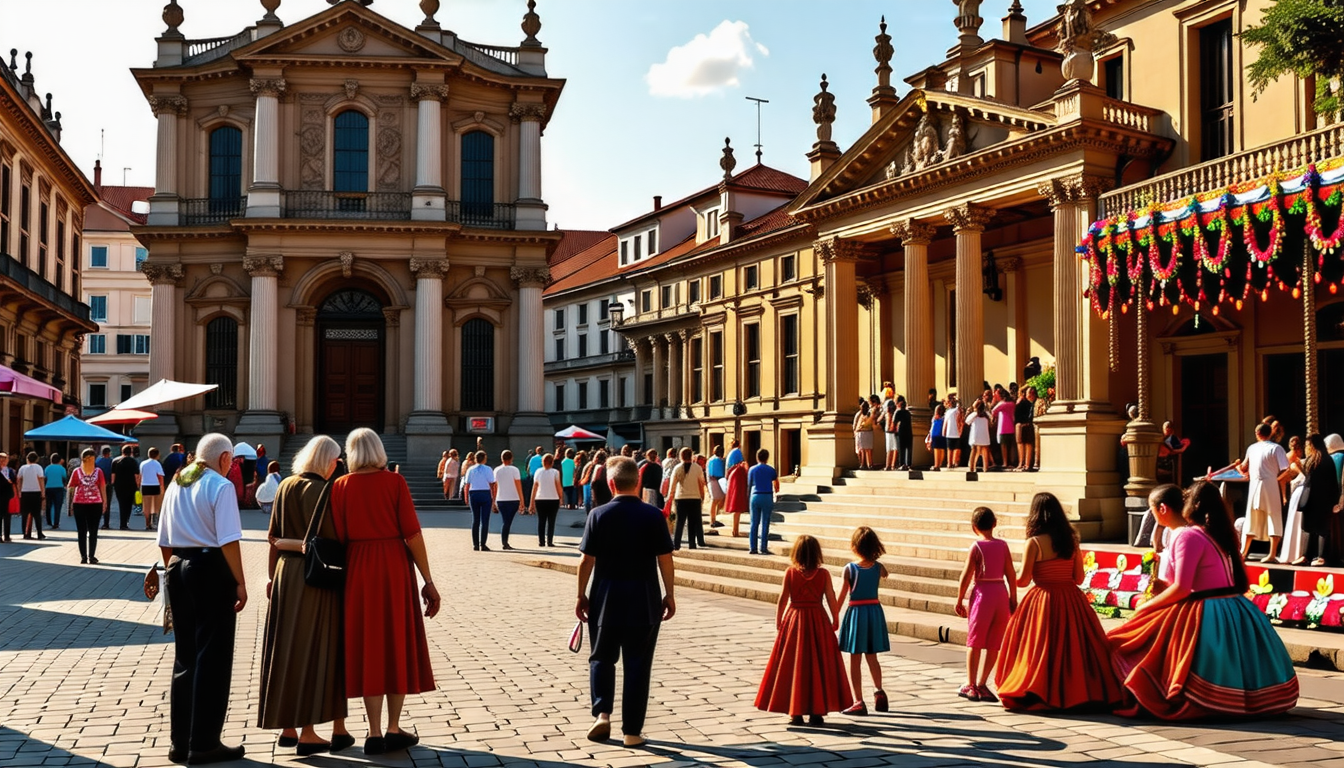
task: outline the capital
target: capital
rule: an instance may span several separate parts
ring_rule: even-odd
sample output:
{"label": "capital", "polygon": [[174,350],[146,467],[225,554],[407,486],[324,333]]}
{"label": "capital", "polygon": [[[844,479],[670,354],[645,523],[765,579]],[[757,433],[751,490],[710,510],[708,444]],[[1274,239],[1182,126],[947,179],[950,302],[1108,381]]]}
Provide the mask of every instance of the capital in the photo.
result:
{"label": "capital", "polygon": [[936,227],[932,225],[923,223],[913,219],[909,219],[895,223],[890,226],[890,231],[892,235],[900,239],[905,246],[926,246],[930,244],[936,235]]}
{"label": "capital", "polygon": [[969,232],[983,232],[996,213],[992,210],[968,204],[964,204],[947,209],[944,213],[945,218],[952,225],[954,233]]}
{"label": "capital", "polygon": [[245,271],[253,277],[276,277],[283,269],[283,257],[279,255],[249,255],[243,257],[243,266]]}
{"label": "capital", "polygon": [[515,266],[510,269],[510,276],[520,288],[545,288],[551,281],[551,274],[548,267],[519,267]]}
{"label": "capital", "polygon": [[413,83],[410,88],[411,99],[418,102],[429,100],[441,102],[447,99],[449,92],[449,87],[444,84],[427,84]]}
{"label": "capital", "polygon": [[814,249],[820,257],[824,263],[839,262],[857,262],[864,256],[862,246],[857,242],[833,236],[816,240],[814,244]]}
{"label": "capital", "polygon": [[514,103],[510,109],[509,116],[514,122],[535,121],[540,121],[544,119],[549,111],[545,104]]}
{"label": "capital", "polygon": [[267,96],[278,98],[285,92],[287,85],[286,81],[282,78],[251,78],[249,82],[249,86],[252,93],[258,97]]}
{"label": "capital", "polygon": [[409,263],[409,269],[416,276],[417,280],[424,279],[440,280],[446,276],[450,265],[448,259],[423,259],[416,257],[412,257]]}
{"label": "capital", "polygon": [[400,326],[401,310],[396,308],[383,308],[382,312],[384,316],[386,326],[390,328],[396,328]]}
{"label": "capital", "polygon": [[183,268],[179,263],[163,264],[156,264],[147,262],[141,265],[141,272],[152,285],[163,285],[176,286],[183,276]]}
{"label": "capital", "polygon": [[669,344],[675,344],[680,343],[683,339],[682,332],[674,332],[676,331],[663,334]]}
{"label": "capital", "polygon": [[297,321],[300,326],[309,327],[313,326],[315,322],[318,309],[307,305],[306,307],[300,307],[296,309],[296,315]]}
{"label": "capital", "polygon": [[1065,205],[1089,202],[1113,187],[1113,182],[1103,177],[1086,174],[1077,174],[1072,176],[1062,177],[1040,183],[1037,188],[1038,194],[1047,199],[1052,209]]}
{"label": "capital", "polygon": [[682,329],[676,332],[680,339],[684,343],[689,341],[693,334],[690,329]]}
{"label": "capital", "polygon": [[188,107],[188,102],[185,96],[179,95],[150,95],[148,101],[155,117],[165,114],[176,116],[181,116],[186,114]]}

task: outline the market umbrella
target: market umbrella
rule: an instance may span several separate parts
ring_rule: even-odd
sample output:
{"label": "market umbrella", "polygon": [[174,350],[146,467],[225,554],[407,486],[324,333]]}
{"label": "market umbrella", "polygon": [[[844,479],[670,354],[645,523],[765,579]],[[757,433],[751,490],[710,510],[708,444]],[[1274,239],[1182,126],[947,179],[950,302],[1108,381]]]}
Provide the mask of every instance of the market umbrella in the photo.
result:
{"label": "market umbrella", "polygon": [[196,396],[218,388],[218,384],[196,384],[172,381],[167,379],[163,379],[141,392],[119,404],[116,410],[142,409]]}
{"label": "market umbrella", "polygon": [[256,449],[246,442],[240,442],[235,445],[233,452],[234,456],[238,458],[255,460],[257,457]]}
{"label": "market umbrella", "polygon": [[159,414],[138,410],[117,408],[87,419],[88,424],[135,424],[147,420],[157,419]]}
{"label": "market umbrella", "polygon": [[65,441],[81,443],[138,443],[136,438],[120,434],[86,422],[72,415],[68,415],[57,421],[25,432],[24,437],[28,439],[50,441]]}
{"label": "market umbrella", "polygon": [[582,428],[575,425],[571,425],[565,429],[555,434],[555,437],[566,440],[604,440],[604,436]]}

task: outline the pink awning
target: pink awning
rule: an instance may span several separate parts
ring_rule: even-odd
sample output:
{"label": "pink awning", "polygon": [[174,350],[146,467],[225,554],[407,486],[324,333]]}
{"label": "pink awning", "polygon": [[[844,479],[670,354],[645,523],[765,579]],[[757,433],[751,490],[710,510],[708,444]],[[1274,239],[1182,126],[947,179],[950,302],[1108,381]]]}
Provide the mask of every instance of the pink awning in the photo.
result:
{"label": "pink awning", "polygon": [[0,394],[7,394],[34,397],[48,400],[55,403],[63,402],[63,395],[59,389],[44,383],[4,366],[0,366]]}

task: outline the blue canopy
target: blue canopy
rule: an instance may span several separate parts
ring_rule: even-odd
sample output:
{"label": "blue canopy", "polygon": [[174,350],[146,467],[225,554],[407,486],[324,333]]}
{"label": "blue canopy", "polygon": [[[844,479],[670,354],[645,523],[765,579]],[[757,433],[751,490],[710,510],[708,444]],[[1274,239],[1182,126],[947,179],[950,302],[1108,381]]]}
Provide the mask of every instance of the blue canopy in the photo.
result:
{"label": "blue canopy", "polygon": [[53,441],[66,441],[84,443],[138,443],[136,438],[120,434],[86,422],[72,415],[67,415],[60,420],[29,431],[24,434],[26,439]]}

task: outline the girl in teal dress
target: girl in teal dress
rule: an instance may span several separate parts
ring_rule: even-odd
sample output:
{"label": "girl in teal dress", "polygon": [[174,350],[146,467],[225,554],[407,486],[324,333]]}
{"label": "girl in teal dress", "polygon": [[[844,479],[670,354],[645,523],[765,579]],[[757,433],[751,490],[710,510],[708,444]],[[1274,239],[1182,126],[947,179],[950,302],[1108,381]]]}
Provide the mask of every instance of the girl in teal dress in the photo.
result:
{"label": "girl in teal dress", "polygon": [[850,673],[854,702],[843,714],[866,715],[868,711],[863,698],[861,659],[866,659],[870,674],[873,678],[875,709],[880,712],[888,712],[888,699],[882,688],[881,670],[877,654],[890,650],[888,630],[883,609],[878,598],[879,581],[888,575],[886,568],[878,560],[886,552],[875,532],[867,526],[860,526],[851,537],[851,549],[858,560],[846,565],[839,600],[842,604],[848,595],[849,601],[839,632],[840,647],[843,652],[850,654]]}

